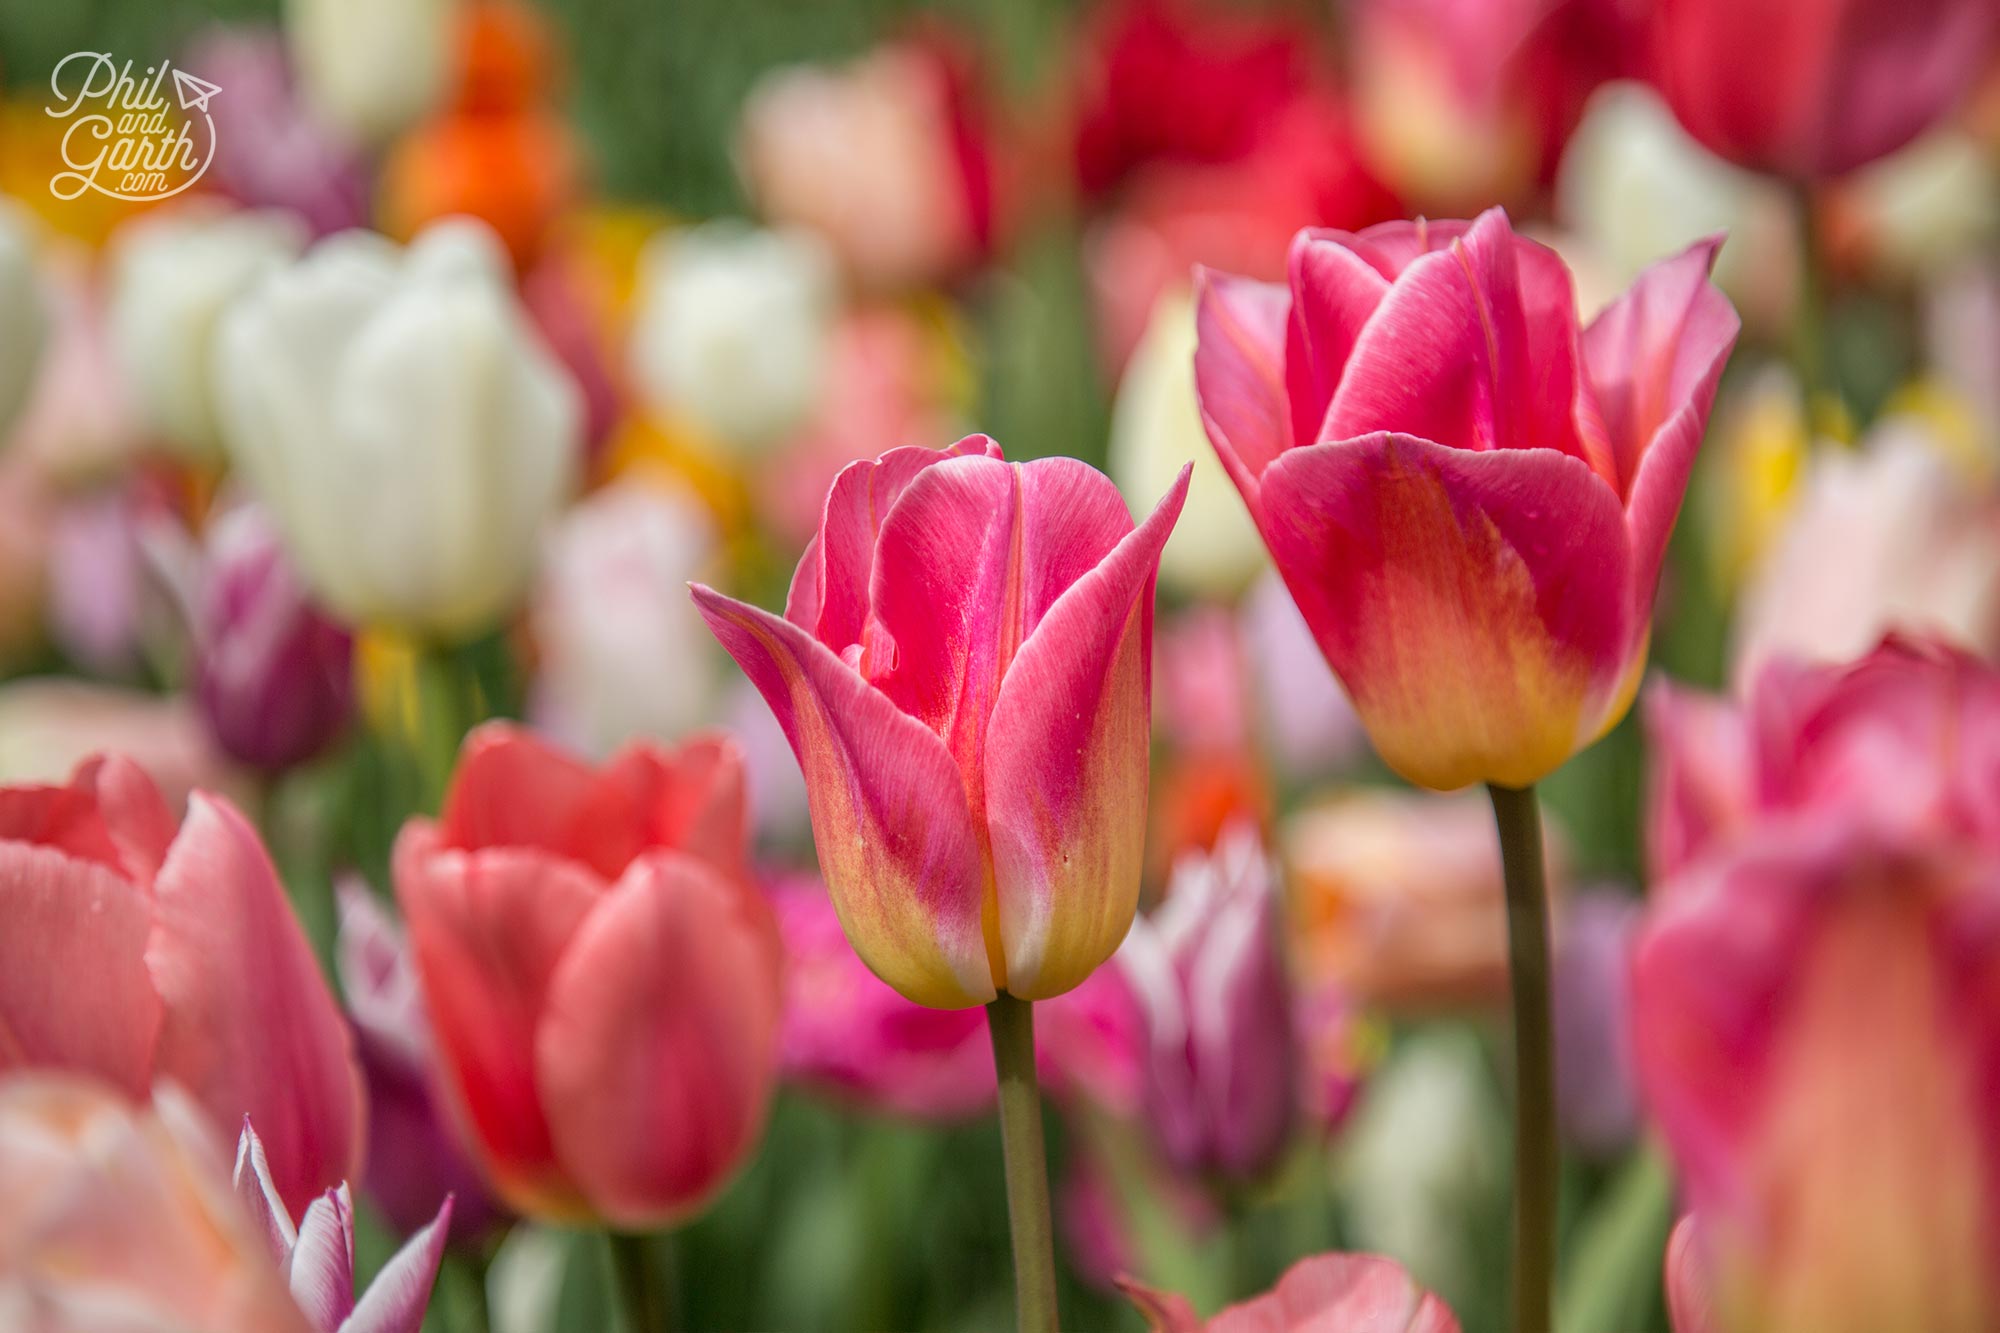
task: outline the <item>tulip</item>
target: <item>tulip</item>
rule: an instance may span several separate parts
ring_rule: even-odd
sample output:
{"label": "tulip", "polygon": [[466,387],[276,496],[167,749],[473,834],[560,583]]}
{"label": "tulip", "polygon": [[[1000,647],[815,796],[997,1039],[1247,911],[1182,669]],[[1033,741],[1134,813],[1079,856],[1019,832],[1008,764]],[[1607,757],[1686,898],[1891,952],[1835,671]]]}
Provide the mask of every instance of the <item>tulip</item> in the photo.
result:
{"label": "tulip", "polygon": [[247,1117],[239,1139],[233,1174],[234,1191],[289,1284],[291,1294],[317,1333],[419,1333],[452,1220],[453,1202],[446,1197],[433,1217],[385,1264],[358,1302],[353,1294],[354,1212],[346,1183],[314,1200],[296,1226],[271,1181],[266,1151]]}
{"label": "tulip", "polygon": [[96,1081],[55,1074],[11,1074],[0,1082],[0,1228],[0,1324],[37,1333],[103,1333],[115,1329],[200,1329],[208,1333],[329,1333],[310,1322],[290,1297],[281,1269],[271,1263],[264,1238],[233,1192],[217,1140],[197,1109],[170,1085],[141,1108]]}
{"label": "tulip", "polygon": [[1550,250],[1515,236],[1497,209],[1470,223],[1389,224],[1356,234],[1303,231],[1294,242],[1288,287],[1210,274],[1201,277],[1196,382],[1209,435],[1378,751],[1393,769],[1420,785],[1446,790],[1481,781],[1517,789],[1536,782],[1620,720],[1635,691],[1649,635],[1650,606],[1667,539],[1738,320],[1706,277],[1717,243],[1703,243],[1647,271],[1623,298],[1579,332],[1568,272]]}
{"label": "tulip", "polygon": [[1008,465],[991,439],[974,435],[944,451],[902,448],[844,470],[829,493],[822,528],[798,567],[783,618],[696,586],[695,596],[709,625],[778,715],[805,774],[819,862],[851,942],[876,974],[917,1003],[951,1009],[989,1002],[1002,992],[1024,1000],[1049,999],[1075,987],[1114,951],[1135,914],[1144,837],[1153,588],[1159,554],[1185,497],[1186,470],[1150,518],[1135,528],[1114,486],[1088,466],[1066,458]]}
{"label": "tulip", "polygon": [[361,1086],[348,1033],[262,844],[252,826],[227,802],[198,791],[178,832],[154,782],[130,760],[115,756],[84,761],[67,786],[0,787],[0,901],[11,928],[0,937],[0,1023],[12,1035],[0,1068],[59,1068],[90,1072],[137,1098],[163,1078],[175,1079],[219,1123],[252,1114],[270,1127],[274,1173],[282,1196],[294,1208],[352,1172],[361,1141]]}
{"label": "tulip", "polygon": [[[128,466],[141,440],[128,387],[115,369],[94,255],[73,243],[50,244],[42,251],[39,275],[45,327],[40,354],[12,421],[11,448],[53,482],[91,484]],[[7,320],[20,321],[25,307],[9,301]],[[4,423],[0,423],[0,441],[8,438]]]}
{"label": "tulip", "polygon": [[148,641],[151,583],[143,547],[148,529],[162,520],[156,499],[134,484],[122,488],[71,498],[63,502],[45,539],[47,629],[51,640],[75,666],[94,676],[129,679],[138,673]]}
{"label": "tulip", "polygon": [[308,584],[330,610],[347,621],[445,637],[476,634],[511,609],[530,579],[538,527],[566,496],[580,446],[580,405],[572,382],[530,332],[511,295],[504,259],[484,226],[461,218],[431,228],[404,252],[370,234],[346,233],[323,242],[297,264],[267,280],[225,315],[216,348],[216,402],[230,454],[269,507]]}
{"label": "tulip", "polygon": [[446,0],[287,0],[285,29],[303,90],[320,116],[358,140],[376,144],[414,121],[444,93],[448,76],[453,6]]}
{"label": "tulip", "polygon": [[108,321],[117,370],[132,390],[135,408],[144,428],[177,453],[197,461],[212,461],[220,451],[214,399],[215,330],[225,308],[266,276],[283,268],[302,249],[305,238],[298,221],[283,213],[189,209],[139,219],[115,232],[111,249]]}
{"label": "tulip", "polygon": [[211,523],[194,613],[194,693],[212,733],[223,750],[251,767],[279,772],[315,756],[341,732],[352,710],[352,644],[348,633],[325,618],[309,601],[265,513],[248,504],[232,510]]}
{"label": "tulip", "polygon": [[335,962],[368,1089],[369,1110],[365,1192],[400,1233],[417,1233],[450,1199],[456,1238],[477,1245],[503,1217],[456,1138],[446,1100],[437,1087],[438,1057],[408,945],[367,886],[351,878],[338,884],[339,924]]}
{"label": "tulip", "polygon": [[1204,1322],[1183,1296],[1153,1290],[1128,1278],[1119,1283],[1147,1320],[1152,1333],[1392,1333],[1459,1333],[1459,1322],[1439,1298],[1421,1289],[1395,1261],[1375,1255],[1328,1253],[1301,1260],[1288,1269],[1270,1292],[1231,1306]]}
{"label": "tulip", "polygon": [[0,444],[4,444],[15,420],[29,399],[48,332],[49,322],[25,212],[11,205],[0,207],[0,311],[6,312],[0,316]]}
{"label": "tulip", "polygon": [[438,820],[412,818],[396,841],[393,869],[440,1055],[465,1129],[500,1197],[528,1216],[644,1228],[692,1214],[719,1191],[754,1146],[765,1118],[777,1064],[780,1006],[777,946],[767,910],[745,878],[742,762],[728,741],[704,738],[670,753],[635,744],[596,771],[510,725],[489,723],[468,737]]}
{"label": "tulip", "polygon": [[711,645],[682,589],[717,561],[717,537],[711,515],[689,498],[641,480],[626,480],[593,494],[565,514],[550,534],[532,612],[543,667],[537,693],[538,714],[588,754],[607,754],[626,738],[672,739],[688,732],[709,713],[719,687]]}
{"label": "tulip", "polygon": [[0,783],[64,783],[79,764],[98,752],[116,752],[135,762],[158,787],[173,812],[184,811],[192,792],[204,788],[239,793],[244,784],[215,746],[191,700],[125,687],[100,684],[71,677],[45,676],[14,680],[0,687]]}
{"label": "tulip", "polygon": [[1953,110],[1987,69],[2000,20],[1989,0],[1687,0],[1667,0],[1653,9],[1652,78],[1689,132],[1721,156],[1754,169],[1806,181],[1840,174],[1893,152]]}
{"label": "tulip", "polygon": [[1184,1170],[1215,1171],[1236,1177],[1254,1177],[1270,1166],[1284,1147],[1297,1115],[1299,1078],[1292,1021],[1292,997],[1278,935],[1280,907],[1274,876],[1253,828],[1239,824],[1227,832],[1211,857],[1188,856],[1177,866],[1163,907],[1136,922],[1120,957],[1147,1007],[1151,1052],[1146,1089],[1147,1120],[1154,1126],[1168,1159]]}

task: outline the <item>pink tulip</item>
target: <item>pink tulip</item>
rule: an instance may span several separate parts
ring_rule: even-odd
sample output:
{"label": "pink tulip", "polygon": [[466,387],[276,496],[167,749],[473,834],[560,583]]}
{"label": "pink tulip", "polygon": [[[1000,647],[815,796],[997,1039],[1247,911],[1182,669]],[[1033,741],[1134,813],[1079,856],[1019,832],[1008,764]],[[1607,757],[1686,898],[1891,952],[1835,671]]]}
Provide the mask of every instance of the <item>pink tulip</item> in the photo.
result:
{"label": "pink tulip", "polygon": [[1664,1263],[1664,1287],[1673,1333],[1716,1333],[1717,1328],[1712,1285],[1698,1220],[1691,1214],[1681,1218],[1670,1235]]}
{"label": "pink tulip", "polygon": [[1227,1308],[1204,1322],[1183,1296],[1155,1291],[1127,1278],[1119,1283],[1147,1319],[1152,1333],[1459,1333],[1460,1324],[1441,1300],[1417,1286],[1406,1271],[1394,1261],[1374,1255],[1327,1253],[1302,1260],[1290,1267],[1270,1292]]}
{"label": "pink tulip", "polygon": [[748,1156],[762,1129],[777,1068],[780,998],[777,945],[766,908],[745,879],[742,763],[733,745],[722,739],[693,740],[671,753],[636,744],[596,771],[511,725],[490,723],[467,738],[439,820],[412,819],[396,841],[394,874],[438,1048],[466,1128],[499,1194],[518,1211],[546,1219],[598,1219],[620,1227],[645,1228],[688,1215],[713,1197]]}
{"label": "pink tulip", "polygon": [[1186,473],[1148,519],[1135,527],[1110,480],[1071,458],[1007,464],[992,440],[975,435],[944,451],[900,449],[845,469],[828,495],[822,527],[799,565],[782,618],[697,586],[693,592],[709,624],[782,722],[805,774],[820,863],[849,939],[874,972],[914,1001],[943,1009],[986,1003],[1003,990],[1024,999],[1049,999],[1078,985],[1116,949],[1135,913],[1144,840],[1153,591],[1159,554],[1185,497]]}
{"label": "pink tulip", "polygon": [[272,1184],[265,1150],[247,1117],[239,1138],[233,1174],[234,1191],[289,1286],[293,1298],[318,1333],[419,1333],[450,1227],[454,1203],[446,1196],[434,1216],[386,1263],[357,1302],[354,1293],[354,1212],[346,1183],[315,1198],[296,1227]]}
{"label": "pink tulip", "polygon": [[2000,11],[1988,0],[1663,0],[1654,7],[1653,78],[1687,131],[1714,152],[1743,166],[1805,180],[1840,174],[1895,151],[1948,114],[1987,70],[2000,24]]}
{"label": "pink tulip", "polygon": [[0,787],[0,974],[0,1069],[57,1068],[89,1072],[137,1099],[164,1078],[177,1082],[216,1122],[233,1123],[250,1114],[270,1128],[271,1161],[279,1195],[294,1209],[355,1171],[362,1138],[362,1089],[350,1037],[263,846],[251,825],[227,802],[197,791],[178,831],[153,781],[130,760],[115,756],[83,762],[68,785]]}
{"label": "pink tulip", "polygon": [[1443,790],[1483,781],[1518,787],[1537,781],[1618,721],[1628,707],[1643,664],[1658,569],[1738,320],[1706,276],[1719,241],[1704,242],[1642,274],[1632,290],[1580,331],[1569,272],[1551,250],[1515,235],[1498,209],[1472,222],[1397,223],[1352,233],[1302,231],[1293,243],[1287,286],[1202,274],[1196,384],[1208,433],[1378,751],[1399,774]]}

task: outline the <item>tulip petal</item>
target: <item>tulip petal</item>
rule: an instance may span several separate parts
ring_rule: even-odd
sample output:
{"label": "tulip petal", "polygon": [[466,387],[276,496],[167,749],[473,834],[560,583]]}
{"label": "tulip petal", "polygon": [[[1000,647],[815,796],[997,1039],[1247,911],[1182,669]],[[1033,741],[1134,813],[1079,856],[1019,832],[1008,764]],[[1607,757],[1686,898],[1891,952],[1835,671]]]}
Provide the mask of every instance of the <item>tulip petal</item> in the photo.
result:
{"label": "tulip petal", "polygon": [[288,1208],[297,1210],[319,1191],[356,1174],[362,1134],[362,1086],[350,1035],[265,850],[251,826],[233,806],[198,792],[155,884],[155,923],[144,957],[165,1009],[155,1070],[183,1084],[217,1118],[250,1115],[267,1149],[274,1181]]}
{"label": "tulip petal", "polygon": [[398,838],[394,855],[394,882],[415,952],[437,1046],[466,1125],[500,1193],[522,1211],[545,1217],[584,1215],[560,1169],[534,1077],[534,1035],[558,961],[603,891],[586,869],[566,859],[524,848],[495,848],[469,853],[442,846],[439,828],[428,821],[412,820]]}
{"label": "tulip petal", "polygon": [[1664,1287],[1673,1333],[1722,1333],[1717,1317],[1713,1278],[1703,1250],[1703,1236],[1695,1215],[1687,1214],[1675,1225],[1669,1239],[1664,1262]]}
{"label": "tulip petal", "polygon": [[71,785],[91,793],[127,876],[140,884],[151,885],[164,862],[177,831],[174,818],[153,779],[140,765],[119,754],[96,756],[79,765]]}
{"label": "tulip petal", "polygon": [[1413,782],[1444,791],[1482,780],[1520,787],[1541,778],[1623,715],[1635,687],[1623,517],[1611,489],[1581,461],[1550,449],[1472,452],[1387,434],[1290,450],[1265,475],[1266,539],[1282,574],[1384,760]]}
{"label": "tulip petal", "polygon": [[286,1264],[288,1284],[293,1298],[319,1333],[335,1333],[353,1308],[352,1209],[345,1185],[327,1191],[310,1205],[301,1221],[297,1241]]}
{"label": "tulip petal", "polygon": [[1647,738],[1655,758],[1649,780],[1646,833],[1649,877],[1657,893],[1672,882],[1674,875],[1745,820],[1753,808],[1755,774],[1749,730],[1735,707],[1729,702],[1660,679],[1648,686],[1643,712]]}
{"label": "tulip petal", "polygon": [[1186,1297],[1180,1294],[1155,1289],[1126,1274],[1119,1274],[1113,1281],[1146,1319],[1149,1333],[1203,1333],[1204,1323]]}
{"label": "tulip petal", "polygon": [[1287,327],[1284,362],[1292,441],[1316,440],[1339,381],[1364,327],[1390,289],[1390,280],[1342,242],[1342,234],[1304,230],[1292,242],[1288,264],[1292,301]]}
{"label": "tulip petal", "polygon": [[412,1236],[379,1271],[338,1333],[419,1333],[448,1238],[454,1200],[447,1195],[435,1218]]}
{"label": "tulip petal", "polygon": [[1197,343],[1195,371],[1197,398],[1206,430],[1219,458],[1256,518],[1259,513],[1259,481],[1265,469],[1292,444],[1285,354],[1291,297],[1285,285],[1259,282],[1197,268]]}
{"label": "tulip petal", "polygon": [[506,722],[491,722],[478,727],[465,739],[438,822],[445,846],[469,850],[494,847],[537,848],[574,856],[576,827],[590,816],[597,789],[597,777],[588,764],[526,728]]}
{"label": "tulip petal", "polygon": [[1707,280],[1722,239],[1714,236],[1644,270],[1631,288],[1593,321],[1582,337],[1583,355],[1621,477],[1626,479],[1637,634],[1648,624],[1659,571],[1720,377],[1741,326],[1731,303]]}
{"label": "tulip petal", "polygon": [[1048,999],[1078,985],[1117,948],[1134,918],[1143,853],[1148,772],[1153,594],[1159,556],[1185,501],[1190,465],[1144,523],[1129,531],[1100,563],[1065,591],[1019,649],[993,706],[985,763],[985,806],[992,848],[1007,990],[1025,999]]}
{"label": "tulip petal", "polygon": [[233,1186],[247,1213],[267,1242],[275,1262],[282,1266],[287,1263],[297,1240],[297,1233],[271,1178],[265,1150],[247,1115],[240,1132],[232,1180]]}
{"label": "tulip petal", "polygon": [[873,971],[906,996],[935,1008],[963,1007],[992,1000],[995,990],[981,920],[983,879],[977,840],[959,771],[939,737],[888,699],[797,625],[698,585],[691,590],[707,624],[765,698],[788,738],[804,772],[820,865],[848,937]]}
{"label": "tulip petal", "polygon": [[1291,1266],[1268,1295],[1230,1307],[1209,1322],[1206,1333],[1262,1333],[1324,1327],[1346,1333],[1459,1333],[1459,1323],[1442,1302],[1416,1285],[1406,1270],[1391,1259],[1373,1255],[1333,1253],[1309,1257]]}
{"label": "tulip petal", "polygon": [[[143,891],[101,865],[74,858],[53,847],[0,840],[0,1022],[0,1071],[40,1065],[91,1071],[136,1098],[148,1089],[163,1010],[144,961],[152,914]],[[0,809],[19,817],[25,813],[24,789],[0,793]],[[49,789],[46,808],[66,803],[67,789]]]}
{"label": "tulip petal", "polygon": [[595,1212],[613,1224],[635,1229],[656,1227],[695,1210],[726,1183],[762,1131],[777,1067],[780,1002],[775,938],[752,892],[684,854],[653,853],[636,862],[582,926],[550,983],[548,1006],[535,1041],[538,1079],[559,1155]]}
{"label": "tulip petal", "polygon": [[725,733],[696,736],[669,753],[640,742],[613,756],[598,779],[599,796],[583,814],[587,835],[577,840],[585,846],[604,849],[607,854],[590,858],[593,868],[615,880],[643,850],[665,846],[682,850],[747,883],[749,871],[746,861],[748,809],[743,755],[734,740]]}

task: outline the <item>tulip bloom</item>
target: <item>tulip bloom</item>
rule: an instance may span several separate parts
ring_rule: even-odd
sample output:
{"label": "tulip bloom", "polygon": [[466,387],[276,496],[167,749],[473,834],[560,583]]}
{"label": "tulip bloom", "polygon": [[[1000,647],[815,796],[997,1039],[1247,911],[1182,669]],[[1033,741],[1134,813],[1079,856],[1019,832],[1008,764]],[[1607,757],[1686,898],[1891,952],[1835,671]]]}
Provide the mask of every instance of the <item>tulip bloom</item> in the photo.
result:
{"label": "tulip bloom", "polygon": [[992,440],[975,435],[942,452],[908,447],[846,468],[829,491],[823,523],[796,571],[783,618],[698,587],[693,592],[711,628],[764,696],[783,726],[805,773],[820,864],[849,939],[875,973],[915,1002],[945,1009],[987,1003],[1003,991],[1025,1000],[1049,999],[1078,985],[1117,948],[1135,912],[1145,832],[1153,593],[1160,552],[1186,495],[1186,470],[1153,514],[1136,527],[1110,480],[1073,458],[1006,464]]}
{"label": "tulip bloom", "polygon": [[89,1072],[137,1099],[163,1078],[179,1083],[218,1123],[237,1123],[247,1114],[270,1127],[271,1165],[279,1195],[294,1209],[354,1172],[361,1144],[362,1092],[349,1034],[258,836],[241,814],[221,799],[197,792],[179,832],[151,779],[131,761],[115,756],[82,763],[69,785],[0,787],[0,986],[0,1069],[57,1068]]}
{"label": "tulip bloom", "polygon": [[1374,1255],[1330,1253],[1303,1259],[1288,1269],[1270,1292],[1231,1306],[1204,1322],[1183,1296],[1155,1291],[1126,1277],[1118,1282],[1146,1318],[1153,1333],[1389,1333],[1460,1333],[1458,1320],[1439,1298],[1425,1291],[1395,1261]]}
{"label": "tulip bloom", "polygon": [[1719,155],[1747,167],[1805,180],[1844,173],[1900,148],[1951,111],[1988,68],[2000,15],[1990,0],[1664,0],[1653,8],[1653,79],[1689,133]]}
{"label": "tulip bloom", "polygon": [[31,397],[48,332],[49,319],[25,215],[11,205],[0,209],[0,312],[0,390],[0,443],[4,443],[16,419]]}
{"label": "tulip bloom", "polygon": [[489,724],[467,738],[439,820],[412,819],[396,841],[393,870],[438,1048],[466,1127],[500,1196],[529,1216],[644,1228],[689,1214],[715,1194],[745,1158],[761,1131],[776,1073],[780,1010],[777,943],[767,909],[745,878],[742,759],[726,740],[696,740],[671,753],[634,745],[596,771],[507,724]]}
{"label": "tulip bloom", "polygon": [[1405,778],[1441,790],[1483,781],[1516,788],[1536,782],[1614,725],[1628,708],[1645,658],[1653,591],[1718,379],[1739,323],[1707,276],[1718,242],[1704,242],[1654,267],[1586,329],[1579,330],[1569,272],[1549,249],[1516,236],[1496,209],[1471,222],[1394,223],[1353,234],[1305,230],[1294,240],[1286,286],[1203,274],[1195,377],[1208,434],[1379,752]]}

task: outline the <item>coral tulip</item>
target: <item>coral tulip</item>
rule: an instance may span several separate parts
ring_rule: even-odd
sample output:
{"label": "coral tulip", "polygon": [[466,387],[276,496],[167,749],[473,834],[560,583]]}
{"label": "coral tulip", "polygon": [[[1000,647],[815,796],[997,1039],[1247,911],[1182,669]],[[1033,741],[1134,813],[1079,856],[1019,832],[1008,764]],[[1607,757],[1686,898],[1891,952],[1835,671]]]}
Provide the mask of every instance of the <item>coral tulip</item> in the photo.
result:
{"label": "coral tulip", "polygon": [[777,1069],[780,1009],[777,942],[767,909],[743,873],[745,822],[741,758],[726,740],[695,740],[670,753],[635,744],[596,771],[507,724],[488,724],[467,738],[439,820],[410,820],[394,847],[394,874],[439,1051],[464,1123],[501,1197],[524,1214],[642,1228],[688,1215],[716,1194],[746,1157],[761,1131]]}
{"label": "coral tulip", "polygon": [[1635,691],[1649,638],[1651,596],[1737,318],[1706,276],[1718,243],[1708,241],[1648,270],[1626,295],[1580,331],[1569,272],[1549,249],[1516,236],[1496,209],[1471,222],[1392,223],[1355,234],[1306,230],[1293,241],[1288,286],[1206,274],[1201,283],[1196,380],[1209,435],[1380,754],[1405,778],[1441,790],[1481,781],[1520,788],[1544,776],[1620,720]]}
{"label": "coral tulip", "polygon": [[778,716],[805,772],[819,860],[849,939],[876,974],[918,1003],[947,1008],[987,1003],[1003,992],[1024,1000],[1049,999],[1078,985],[1117,948],[1135,914],[1145,831],[1153,595],[1159,555],[1185,498],[1187,471],[1149,517],[1136,527],[1111,481],[1073,458],[1007,464],[992,440],[975,435],[942,452],[908,447],[844,469],[829,493],[821,529],[797,568],[783,618],[697,587],[702,614]]}
{"label": "coral tulip", "polygon": [[0,787],[0,977],[0,1069],[49,1067],[89,1072],[136,1098],[165,1078],[180,1084],[218,1123],[235,1123],[248,1114],[269,1128],[272,1168],[279,1195],[295,1210],[354,1171],[361,1143],[363,1095],[350,1037],[262,843],[249,823],[228,802],[197,792],[178,832],[154,782],[131,761],[115,755],[82,763],[68,786]]}
{"label": "coral tulip", "polygon": [[1421,1289],[1396,1261],[1374,1255],[1330,1253],[1303,1259],[1289,1268],[1270,1292],[1227,1308],[1204,1322],[1182,1296],[1154,1291],[1127,1278],[1119,1283],[1146,1317],[1153,1333],[1336,1333],[1459,1333],[1460,1324],[1439,1298]]}

